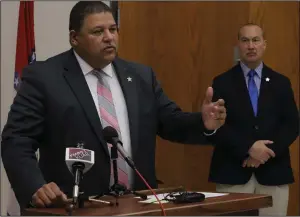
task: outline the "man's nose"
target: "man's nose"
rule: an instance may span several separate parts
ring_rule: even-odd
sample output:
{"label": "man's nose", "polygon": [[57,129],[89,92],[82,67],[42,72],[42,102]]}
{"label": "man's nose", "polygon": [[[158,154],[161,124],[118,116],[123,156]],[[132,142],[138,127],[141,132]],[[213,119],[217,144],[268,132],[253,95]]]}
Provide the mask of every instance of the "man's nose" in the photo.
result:
{"label": "man's nose", "polygon": [[253,49],[254,47],[254,43],[251,41],[249,41],[248,45],[248,49]]}
{"label": "man's nose", "polygon": [[111,41],[113,39],[113,35],[109,30],[105,30],[104,33],[104,37],[102,38],[106,41]]}

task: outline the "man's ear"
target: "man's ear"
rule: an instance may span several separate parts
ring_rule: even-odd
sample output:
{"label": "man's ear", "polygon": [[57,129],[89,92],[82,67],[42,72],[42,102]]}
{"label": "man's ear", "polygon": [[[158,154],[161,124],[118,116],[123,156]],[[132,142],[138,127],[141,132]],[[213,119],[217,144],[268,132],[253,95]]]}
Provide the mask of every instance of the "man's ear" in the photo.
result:
{"label": "man's ear", "polygon": [[76,31],[72,30],[69,32],[69,39],[72,46],[77,46],[78,44],[77,38],[77,34]]}
{"label": "man's ear", "polygon": [[267,40],[264,40],[264,49],[266,49],[267,45]]}

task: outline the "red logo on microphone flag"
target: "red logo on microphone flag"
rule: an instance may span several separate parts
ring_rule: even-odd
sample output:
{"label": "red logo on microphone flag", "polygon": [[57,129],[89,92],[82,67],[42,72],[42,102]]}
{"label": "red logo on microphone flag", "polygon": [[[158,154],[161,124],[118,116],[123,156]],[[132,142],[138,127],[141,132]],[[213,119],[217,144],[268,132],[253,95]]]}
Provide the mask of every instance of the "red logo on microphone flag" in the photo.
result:
{"label": "red logo on microphone flag", "polygon": [[17,35],[16,56],[15,62],[15,66],[14,85],[15,90],[18,90],[21,81],[21,77],[23,68],[32,63],[36,61],[35,50],[34,24],[34,1],[20,1],[19,10],[19,15]]}
{"label": "red logo on microphone flag", "polygon": [[83,160],[90,161],[92,160],[91,151],[86,149],[74,148],[69,148],[69,160],[74,159],[79,160],[77,159]]}

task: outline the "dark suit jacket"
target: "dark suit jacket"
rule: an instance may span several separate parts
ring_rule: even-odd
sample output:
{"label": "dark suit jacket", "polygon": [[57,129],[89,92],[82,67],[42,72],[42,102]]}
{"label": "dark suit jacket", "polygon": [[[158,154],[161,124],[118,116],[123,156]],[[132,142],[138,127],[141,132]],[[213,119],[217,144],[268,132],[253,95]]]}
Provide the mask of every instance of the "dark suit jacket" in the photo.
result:
{"label": "dark suit jacket", "polygon": [[[289,147],[298,136],[299,126],[298,113],[290,82],[288,78],[274,71],[265,65],[263,66],[262,75],[258,105],[258,114],[256,118],[254,115],[243,72],[239,64],[226,72],[213,79],[213,86],[215,93],[215,98],[224,98],[227,111],[227,118],[224,126],[219,129],[213,139],[215,146],[210,169],[209,180],[213,182],[225,184],[245,184],[254,172],[259,183],[263,185],[276,185],[292,183],[294,179],[290,161]],[[256,140],[273,140],[273,144],[267,146],[275,152],[276,157],[268,160],[265,164],[256,168],[243,168],[242,163],[248,156],[248,151]],[[265,78],[270,78],[268,83]]]}
{"label": "dark suit jacket", "polygon": [[[107,145],[102,134],[102,127],[91,95],[83,74],[72,50],[29,66],[23,72],[21,87],[10,109],[7,123],[2,133],[2,158],[11,185],[21,206],[25,207],[33,195],[43,184],[54,181],[67,194],[71,196],[74,178],[68,170],[65,161],[65,147],[74,147],[79,142],[85,142],[85,148],[95,150],[95,164],[84,176],[82,183],[82,190],[89,195],[95,195],[108,191],[110,172],[110,159]],[[133,159],[138,169],[152,187],[157,187],[155,171],[155,146],[157,134],[163,138],[173,141],[193,144],[206,142],[203,135],[204,127],[200,113],[185,113],[171,101],[167,97],[158,83],[152,68],[116,58],[113,63],[124,94],[128,111]],[[134,190],[147,188],[139,178],[135,176]],[[39,166],[34,153],[39,148],[40,154]],[[130,75],[132,82],[126,80]]]}

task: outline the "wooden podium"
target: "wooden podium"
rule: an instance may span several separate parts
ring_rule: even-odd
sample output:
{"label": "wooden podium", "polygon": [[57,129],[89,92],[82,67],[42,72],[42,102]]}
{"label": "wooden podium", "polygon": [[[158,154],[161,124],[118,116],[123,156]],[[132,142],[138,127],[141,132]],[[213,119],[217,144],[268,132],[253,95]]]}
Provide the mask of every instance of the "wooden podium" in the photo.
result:
{"label": "wooden podium", "polygon": [[[238,215],[258,215],[258,209],[272,206],[272,196],[254,194],[230,193],[230,194],[218,197],[206,198],[203,202],[183,204],[174,204],[173,202],[163,203],[166,215],[175,216],[199,216],[203,215],[208,216],[223,215],[231,215],[229,216]],[[124,195],[119,198],[119,206],[111,206],[95,202],[86,202],[84,208],[78,208],[73,211],[72,215],[77,216],[103,216],[101,215],[110,216],[118,215],[127,216],[127,215],[134,216],[155,216],[162,215],[159,204],[149,204],[139,203],[139,199],[132,195]],[[31,208],[23,211],[22,215],[38,216],[53,215],[60,216],[68,214],[64,208]],[[155,189],[156,194],[173,192],[182,190],[179,188],[167,188],[165,189]],[[116,198],[109,196],[105,196],[100,199],[114,202]],[[139,191],[142,193],[150,195],[150,191]]]}

